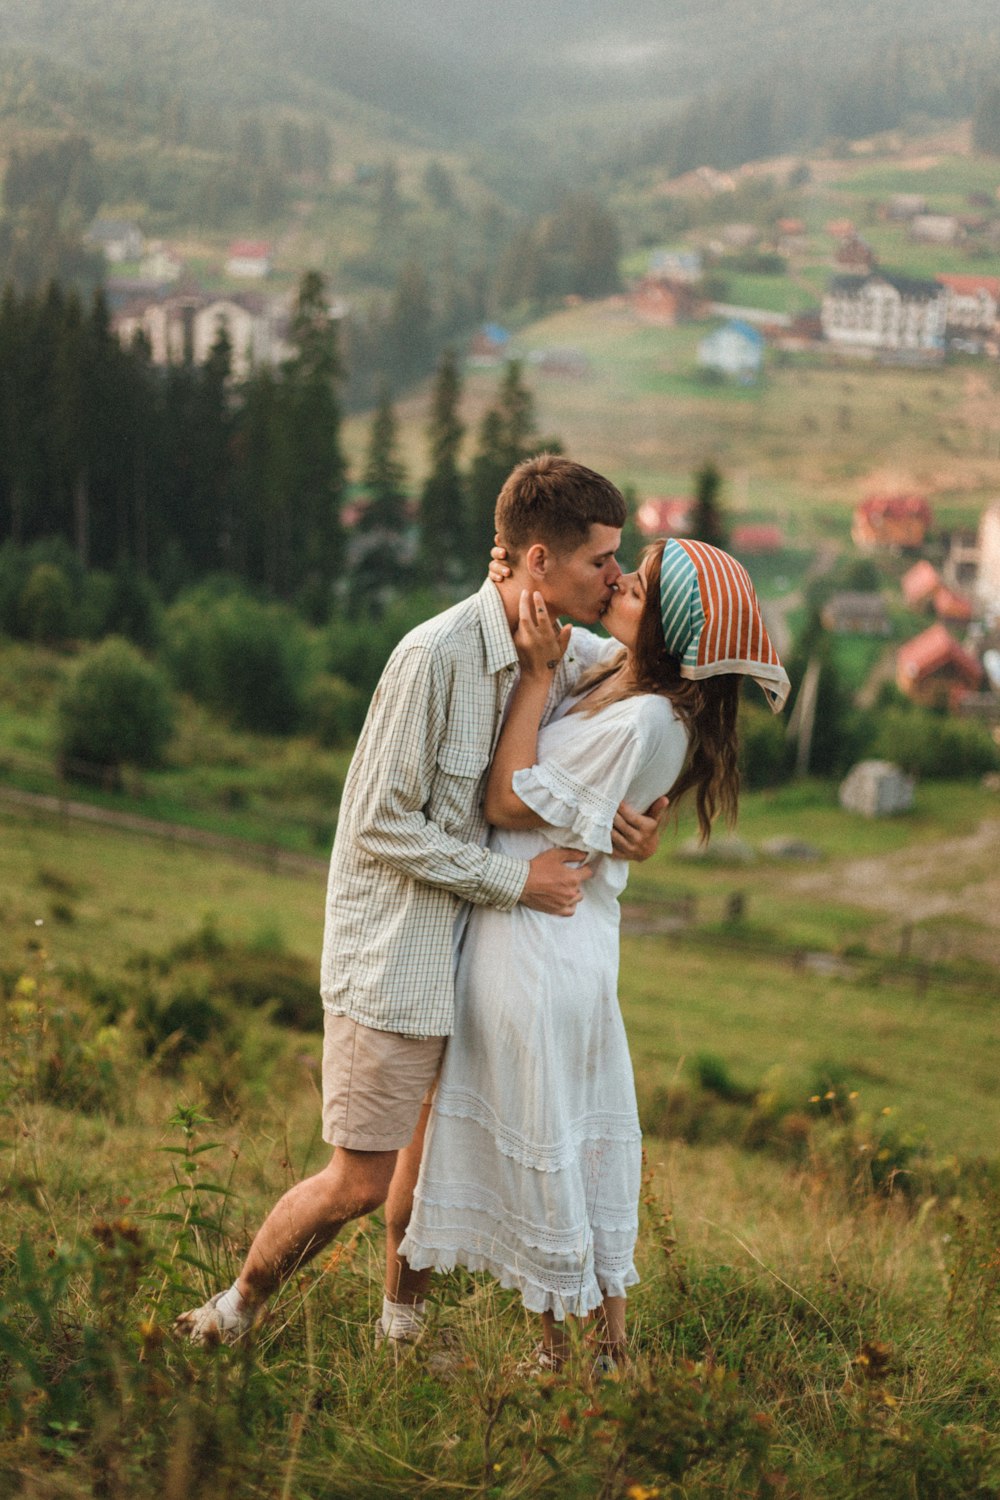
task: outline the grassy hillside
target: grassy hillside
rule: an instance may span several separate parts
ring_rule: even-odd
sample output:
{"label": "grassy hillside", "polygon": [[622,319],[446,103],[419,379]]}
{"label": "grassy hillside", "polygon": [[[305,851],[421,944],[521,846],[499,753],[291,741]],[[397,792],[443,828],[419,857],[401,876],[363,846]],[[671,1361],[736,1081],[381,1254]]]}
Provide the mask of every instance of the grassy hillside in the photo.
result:
{"label": "grassy hillside", "polygon": [[[754,843],[792,827],[826,852],[819,870],[843,890],[833,904],[802,895],[800,866],[688,865],[669,846],[631,882],[621,987],[648,1135],[639,1260],[642,1282],[631,1297],[631,1365],[616,1381],[594,1384],[586,1356],[564,1375],[535,1380],[517,1371],[533,1335],[511,1295],[464,1273],[436,1280],[432,1338],[398,1369],[370,1339],[379,1300],[380,1216],[364,1221],[287,1287],[256,1341],[245,1350],[191,1351],[170,1336],[171,1317],[232,1277],[255,1225],[279,1192],[326,1156],[316,1131],[318,1038],[274,1025],[275,1005],[313,1009],[324,881],[257,873],[214,856],[1,813],[5,844],[0,1141],[0,1307],[3,1313],[0,1477],[10,1496],[118,1497],[399,1496],[803,1497],[826,1499],[992,1496],[997,1484],[996,1191],[995,970],[913,943],[910,959],[878,960],[882,916],[861,904],[848,874],[853,857],[914,857],[997,816],[995,800],[970,787],[944,787],[911,818],[880,826],[845,818],[816,792],[748,799],[742,832]],[[646,930],[672,913],[681,892],[698,897],[695,926],[670,934]],[[750,894],[742,930],[725,923],[724,899],[738,888]],[[804,948],[850,964],[825,973],[794,958]]]}
{"label": "grassy hillside", "polygon": [[[624,301],[612,300],[563,310],[518,331],[515,349],[529,358],[534,350],[569,347],[582,353],[590,366],[586,377],[544,375],[526,365],[526,376],[536,396],[540,432],[557,434],[572,455],[646,494],[685,494],[694,468],[712,456],[732,481],[728,504],[746,510],[748,518],[781,519],[793,546],[802,526],[813,541],[811,517],[823,510],[839,512],[845,536],[849,512],[870,479],[881,476],[925,491],[938,504],[972,520],[1000,483],[992,401],[975,399],[973,383],[993,392],[996,374],[980,369],[893,370],[793,356],[782,362],[770,355],[765,379],[758,387],[710,386],[700,380],[696,363],[696,343],[714,324],[656,328],[640,325]],[[403,453],[412,475],[426,471],[426,395],[401,403]],[[468,370],[463,407],[471,452],[480,415],[494,398],[498,376],[490,371]],[[351,419],[345,433],[353,467],[361,464],[367,430],[366,418]]]}

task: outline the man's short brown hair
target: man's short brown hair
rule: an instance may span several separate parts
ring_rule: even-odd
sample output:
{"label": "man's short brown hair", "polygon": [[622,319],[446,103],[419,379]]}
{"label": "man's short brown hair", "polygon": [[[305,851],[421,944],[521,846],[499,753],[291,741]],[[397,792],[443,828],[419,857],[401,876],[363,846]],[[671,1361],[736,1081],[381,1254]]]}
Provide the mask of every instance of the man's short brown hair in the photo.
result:
{"label": "man's short brown hair", "polygon": [[587,540],[590,528],[594,524],[620,528],[624,525],[627,513],[625,501],[617,487],[602,475],[561,455],[542,453],[519,464],[507,478],[498,498],[495,513],[496,530],[507,550],[509,561],[516,562],[522,550],[539,541],[558,554],[575,550]]}

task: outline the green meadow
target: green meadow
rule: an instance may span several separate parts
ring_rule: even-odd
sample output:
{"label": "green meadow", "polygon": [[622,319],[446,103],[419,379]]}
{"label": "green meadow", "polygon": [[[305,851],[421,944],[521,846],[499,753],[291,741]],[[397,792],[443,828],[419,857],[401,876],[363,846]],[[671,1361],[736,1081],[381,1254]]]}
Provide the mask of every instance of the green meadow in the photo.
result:
{"label": "green meadow", "polygon": [[[285,1186],[326,1159],[318,1133],[318,964],[324,897],[323,866],[295,875],[111,828],[0,806],[4,845],[0,1226],[0,1359],[4,1367],[0,1483],[10,1496],[267,1497],[415,1496],[746,1497],[991,1497],[998,1486],[998,1065],[995,847],[1000,818],[996,795],[967,782],[921,786],[913,814],[881,824],[843,814],[828,786],[807,783],[744,799],[737,846],[721,842],[715,859],[686,857],[691,821],[669,828],[656,858],[635,870],[624,903],[621,992],[647,1137],[638,1287],[630,1299],[630,1363],[611,1380],[594,1379],[585,1343],[565,1373],[538,1378],[520,1368],[535,1336],[513,1296],[463,1272],[436,1280],[430,1336],[398,1365],[371,1340],[380,1298],[380,1216],[360,1222],[290,1282],[247,1347],[193,1351],[171,1334],[172,1317],[231,1279],[258,1220]],[[812,846],[810,861],[767,855],[768,840],[793,837]]]}
{"label": "green meadow", "polygon": [[[640,325],[623,298],[561,310],[518,331],[513,343],[535,397],[539,433],[557,435],[568,452],[644,495],[688,493],[692,471],[710,456],[727,477],[726,504],[734,514],[780,521],[791,541],[813,545],[827,519],[838,518],[845,537],[851,508],[872,483],[922,490],[953,524],[975,525],[980,509],[1000,488],[1000,459],[995,434],[996,375],[982,368],[898,369],[806,355],[768,354],[764,379],[755,387],[706,384],[697,367],[697,343],[716,323],[660,328]],[[400,452],[413,479],[426,473],[426,394],[400,401]],[[478,422],[495,397],[500,370],[467,369],[462,404],[467,454],[475,453]],[[585,375],[546,375],[530,361],[533,350],[576,349],[588,360]],[[345,443],[353,470],[362,465],[369,419],[355,415],[345,424]]]}

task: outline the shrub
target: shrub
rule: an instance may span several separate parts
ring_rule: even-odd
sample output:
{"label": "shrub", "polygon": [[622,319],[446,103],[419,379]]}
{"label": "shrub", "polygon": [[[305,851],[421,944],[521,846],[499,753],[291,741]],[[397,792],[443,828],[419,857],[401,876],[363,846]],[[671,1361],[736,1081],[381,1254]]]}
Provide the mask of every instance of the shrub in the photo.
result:
{"label": "shrub", "polygon": [[[19,546],[11,542],[0,544],[0,630],[16,638],[25,636],[25,623],[21,611],[22,597],[36,569],[43,565],[60,573],[68,586],[71,616],[75,614],[85,572],[72,548],[61,536],[37,541],[27,546]],[[55,639],[61,639],[73,631],[69,629]]]}
{"label": "shrub", "polygon": [[176,684],[208,707],[225,716],[234,726],[258,732],[291,733],[299,727],[303,715],[304,687],[308,669],[308,642],[305,625],[292,611],[280,605],[264,605],[236,591],[222,598],[212,591],[201,588],[183,597],[167,613],[165,655]]}
{"label": "shrub", "polygon": [[26,639],[49,645],[62,642],[72,635],[74,622],[74,604],[71,586],[63,570],[57,564],[41,562],[35,565],[27,578],[18,601],[17,615],[20,634]]}
{"label": "shrub", "polygon": [[896,762],[907,772],[929,778],[957,778],[978,776],[997,769],[1000,764],[1000,755],[987,730],[977,723],[944,717],[929,711],[911,707],[906,709],[889,708],[881,719],[872,750],[875,756]]}
{"label": "shrub", "polygon": [[702,1090],[728,1102],[747,1103],[754,1101],[755,1093],[740,1086],[734,1081],[724,1060],[714,1054],[702,1052],[697,1054],[692,1061],[692,1070]]}
{"label": "shrub", "polygon": [[127,642],[112,636],[85,654],[69,679],[57,703],[59,757],[65,770],[72,774],[75,762],[104,767],[117,767],[125,763],[146,767],[159,764],[173,728],[173,712],[169,689],[161,673]]}
{"label": "shrub", "polygon": [[49,980],[28,972],[19,978],[8,1001],[0,1001],[0,1017],[5,1043],[4,1091],[20,1110],[26,1102],[50,1103],[87,1114],[108,1113],[121,1117],[127,1095],[126,1080],[130,1074],[134,1051],[130,1030],[102,1024],[96,1013],[67,994]]}
{"label": "shrub", "polygon": [[790,760],[785,721],[765,708],[749,701],[745,701],[740,705],[739,722],[741,771],[745,786],[749,789],[757,789],[779,785],[788,778]]}
{"label": "shrub", "polygon": [[81,632],[92,639],[100,639],[110,634],[119,635],[146,649],[153,649],[159,644],[162,626],[160,601],[153,586],[146,578],[124,567],[113,573],[95,571],[88,574],[84,586],[81,607]]}
{"label": "shrub", "polygon": [[367,700],[364,694],[341,678],[322,673],[311,680],[306,690],[304,704],[305,715],[304,726],[326,748],[339,748],[350,743],[360,731],[367,708]]}
{"label": "shrub", "polygon": [[328,629],[326,665],[330,672],[359,690],[367,702],[395,645],[412,629],[446,606],[449,601],[431,592],[409,594],[395,601],[379,616],[344,615],[332,621]]}

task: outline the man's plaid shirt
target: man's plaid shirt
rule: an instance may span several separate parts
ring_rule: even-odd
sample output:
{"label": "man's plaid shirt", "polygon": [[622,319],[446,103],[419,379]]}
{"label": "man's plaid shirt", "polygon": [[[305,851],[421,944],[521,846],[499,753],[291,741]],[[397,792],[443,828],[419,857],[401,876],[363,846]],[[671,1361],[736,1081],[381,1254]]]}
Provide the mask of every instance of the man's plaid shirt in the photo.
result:
{"label": "man's plaid shirt", "polygon": [[[517,672],[517,655],[498,589],[488,580],[478,593],[412,631],[394,650],[376,689],[346,781],[330,867],[320,987],[325,1008],[371,1027],[418,1036],[449,1035],[454,1021],[453,928],[463,901],[511,910],[517,903],[528,875],[528,862],[487,850],[482,802],[485,778]],[[555,675],[545,717],[571,691],[581,673],[607,651],[609,643],[577,629]]]}

